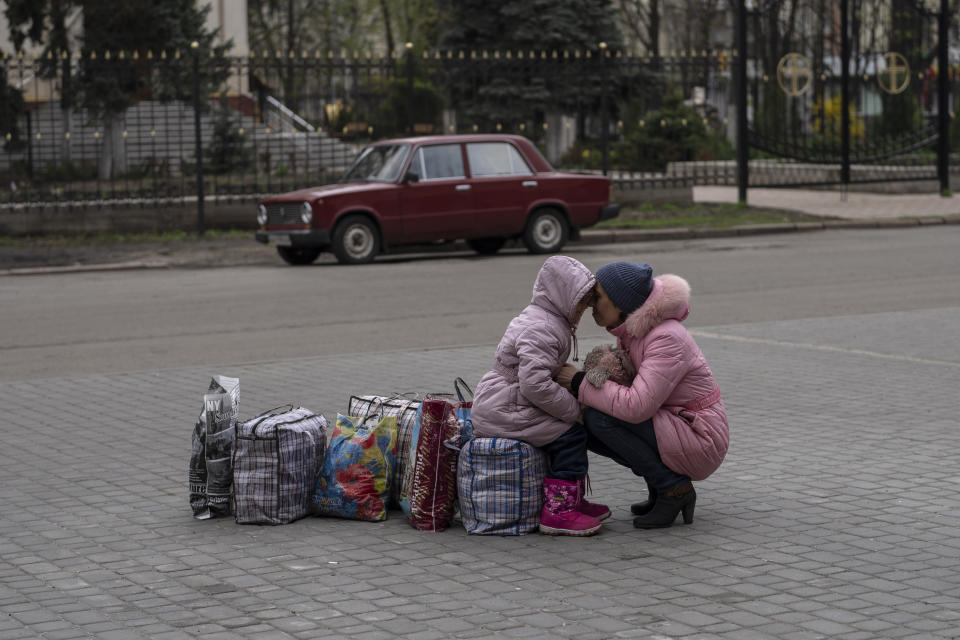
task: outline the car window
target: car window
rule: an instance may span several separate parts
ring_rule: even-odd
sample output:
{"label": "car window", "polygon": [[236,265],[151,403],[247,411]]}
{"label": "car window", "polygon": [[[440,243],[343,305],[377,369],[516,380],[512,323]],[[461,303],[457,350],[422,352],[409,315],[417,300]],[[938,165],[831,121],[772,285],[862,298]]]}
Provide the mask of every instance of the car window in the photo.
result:
{"label": "car window", "polygon": [[414,159],[411,169],[419,174],[421,180],[465,177],[465,174],[460,145],[454,144],[450,145],[434,145],[421,147]]}
{"label": "car window", "polygon": [[507,143],[471,143],[466,146],[471,170],[472,177],[516,175],[532,175],[530,168],[517,150],[511,145]]}
{"label": "car window", "polygon": [[403,165],[409,153],[409,145],[403,144],[399,145],[376,145],[365,148],[343,178],[341,182],[360,181],[386,181],[393,182],[397,180]]}

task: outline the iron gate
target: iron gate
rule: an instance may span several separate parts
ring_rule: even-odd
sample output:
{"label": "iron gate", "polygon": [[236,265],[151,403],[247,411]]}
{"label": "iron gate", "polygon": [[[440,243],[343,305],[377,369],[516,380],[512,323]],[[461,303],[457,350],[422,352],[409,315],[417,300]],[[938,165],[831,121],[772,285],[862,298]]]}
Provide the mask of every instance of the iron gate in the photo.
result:
{"label": "iron gate", "polygon": [[[947,165],[949,117],[949,85],[947,27],[949,19],[948,0],[746,0],[738,14],[738,47],[747,54],[739,58],[741,135],[746,145],[740,145],[741,199],[747,186],[794,186],[940,179],[942,190],[948,189]],[[746,149],[750,148],[753,159],[747,168]]]}

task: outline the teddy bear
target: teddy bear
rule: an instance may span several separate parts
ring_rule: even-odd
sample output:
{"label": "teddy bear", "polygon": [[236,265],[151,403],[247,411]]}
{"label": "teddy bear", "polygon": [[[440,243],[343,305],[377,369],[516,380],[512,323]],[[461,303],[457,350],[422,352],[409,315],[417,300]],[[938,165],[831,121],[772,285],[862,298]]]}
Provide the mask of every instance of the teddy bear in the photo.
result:
{"label": "teddy bear", "polygon": [[584,359],[583,368],[586,380],[595,387],[599,387],[608,379],[621,385],[630,386],[637,372],[627,351],[608,344],[598,346],[591,350]]}

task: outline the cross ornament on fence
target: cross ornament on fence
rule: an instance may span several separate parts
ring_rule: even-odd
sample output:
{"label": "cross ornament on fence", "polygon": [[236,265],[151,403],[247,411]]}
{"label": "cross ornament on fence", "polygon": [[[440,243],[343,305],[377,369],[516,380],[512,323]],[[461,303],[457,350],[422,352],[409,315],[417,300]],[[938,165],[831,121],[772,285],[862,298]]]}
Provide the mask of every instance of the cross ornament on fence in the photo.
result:
{"label": "cross ornament on fence", "polygon": [[882,72],[878,74],[877,80],[881,89],[890,94],[898,94],[903,92],[910,84],[910,68],[909,64],[904,56],[897,52],[888,52],[883,55],[883,58],[886,63],[886,69]]}
{"label": "cross ornament on fence", "polygon": [[809,90],[812,84],[812,69],[809,59],[804,55],[797,53],[788,53],[780,59],[777,69],[777,80],[781,88],[788,96],[799,96]]}

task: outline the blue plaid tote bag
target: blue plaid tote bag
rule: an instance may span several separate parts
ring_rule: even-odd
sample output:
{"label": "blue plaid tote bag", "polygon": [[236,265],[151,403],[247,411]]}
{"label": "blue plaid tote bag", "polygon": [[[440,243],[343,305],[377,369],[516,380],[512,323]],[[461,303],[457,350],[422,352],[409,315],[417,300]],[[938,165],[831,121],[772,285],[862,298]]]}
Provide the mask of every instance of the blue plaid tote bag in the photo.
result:
{"label": "blue plaid tote bag", "polygon": [[543,501],[542,483],[548,466],[548,458],[543,451],[525,442],[504,438],[473,438],[463,447],[460,453],[457,476],[458,493],[462,520],[468,533],[482,535],[524,535],[538,529]]}
{"label": "blue plaid tote bag", "polygon": [[236,429],[236,445],[233,459],[236,522],[243,524],[286,524],[312,513],[312,498],[316,481],[325,459],[327,422],[324,417],[304,408],[297,408],[287,405],[270,411],[238,425]]}

